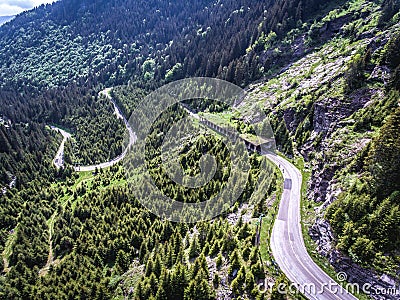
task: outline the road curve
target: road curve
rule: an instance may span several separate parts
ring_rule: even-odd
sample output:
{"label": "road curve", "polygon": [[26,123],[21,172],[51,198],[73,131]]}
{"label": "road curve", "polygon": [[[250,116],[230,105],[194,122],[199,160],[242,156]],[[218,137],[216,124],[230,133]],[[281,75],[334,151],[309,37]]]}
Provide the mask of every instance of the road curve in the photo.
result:
{"label": "road curve", "polygon": [[[277,217],[274,224],[270,242],[272,253],[280,268],[294,285],[288,288],[292,291],[298,290],[309,299],[316,300],[354,300],[358,299],[344,289],[324,272],[312,259],[307,252],[302,235],[300,211],[302,176],[300,172],[295,166],[285,159],[273,153],[265,153],[264,155],[271,161],[278,166],[282,173],[284,178],[284,188]],[[192,117],[199,118],[197,114],[193,113],[185,106],[183,106],[189,113]]]}
{"label": "road curve", "polygon": [[123,119],[124,123],[129,135],[129,144],[120,155],[109,161],[102,163],[93,165],[85,166],[74,166],[74,170],[78,172],[93,171],[97,169],[101,169],[105,168],[110,167],[121,161],[126,155],[130,147],[136,140],[136,136],[131,127],[127,119],[126,119],[117,105],[110,95],[111,88],[107,88],[100,92],[99,91],[99,95],[103,95],[107,97],[112,103],[114,107],[117,118]]}
{"label": "road curve", "polygon": [[299,170],[292,164],[283,158],[273,153],[269,153],[265,156],[280,168],[284,178],[284,188],[277,217],[273,228],[270,242],[272,253],[278,265],[292,283],[309,299],[322,300],[355,300],[357,298],[343,288],[331,278],[312,260],[307,251],[304,242],[301,227],[300,207],[302,176]]}
{"label": "road curve", "polygon": [[[94,171],[97,169],[107,168],[121,161],[126,155],[129,148],[136,140],[136,136],[127,120],[124,116],[115,102],[112,98],[110,94],[111,88],[107,88],[100,92],[99,91],[99,95],[103,95],[107,97],[112,103],[114,107],[115,111],[116,117],[123,119],[124,123],[129,135],[129,144],[120,155],[109,161],[102,163],[93,165],[83,166],[74,166],[74,170],[77,172]],[[56,167],[58,169],[64,165],[64,159],[63,161],[64,151],[64,145],[67,139],[68,139],[72,136],[65,131],[55,126],[51,126],[51,129],[55,130],[59,132],[63,135],[63,139],[60,145],[56,155],[54,159],[53,158],[53,163]]]}
{"label": "road curve", "polygon": [[70,134],[64,130],[55,126],[50,126],[52,130],[54,130],[62,134],[63,138],[63,139],[59,147],[55,157],[53,160],[53,163],[57,169],[63,167],[64,163],[64,147],[65,143],[71,136],[71,134]]}

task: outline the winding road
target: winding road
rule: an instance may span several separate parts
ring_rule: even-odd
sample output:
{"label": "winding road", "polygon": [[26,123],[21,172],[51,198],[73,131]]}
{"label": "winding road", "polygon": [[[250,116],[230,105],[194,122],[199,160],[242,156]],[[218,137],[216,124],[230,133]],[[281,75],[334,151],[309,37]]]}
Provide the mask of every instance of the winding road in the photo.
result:
{"label": "winding road", "polygon": [[[298,290],[309,299],[322,300],[355,300],[357,298],[343,288],[329,276],[312,260],[307,251],[304,242],[302,233],[300,212],[302,176],[300,172],[295,166],[285,159],[273,153],[266,153],[265,156],[271,161],[278,166],[282,173],[284,178],[284,188],[277,217],[272,232],[270,243],[273,255],[278,265],[288,278],[294,284],[290,288],[294,288]],[[110,95],[110,89],[106,89],[98,93],[105,95],[113,103],[117,117],[122,118],[129,133],[129,144],[122,154],[110,161],[95,165],[75,167],[75,171],[93,171],[96,169],[105,168],[116,164],[124,158],[129,148],[135,142],[136,137],[131,127]],[[62,161],[63,147],[68,135],[65,135],[66,132],[61,130],[64,138],[56,157],[53,162],[57,166],[57,161]],[[197,115],[189,111],[192,117],[198,118]]]}
{"label": "winding road", "polygon": [[62,134],[63,138],[62,142],[61,143],[54,159],[53,158],[53,163],[57,169],[63,167],[64,163],[64,147],[65,143],[71,136],[71,134],[70,134],[64,130],[55,126],[50,126],[52,130],[54,130]]}
{"label": "winding road", "polygon": [[318,300],[353,300],[358,299],[344,289],[329,276],[312,260],[307,251],[304,242],[301,227],[300,208],[302,176],[300,172],[295,166],[285,159],[273,153],[268,153],[264,155],[280,168],[284,178],[284,188],[279,208],[278,214],[273,227],[270,243],[273,255],[278,265],[288,278],[307,298]]}
{"label": "winding road", "polygon": [[[120,155],[109,161],[102,163],[93,165],[83,166],[74,166],[74,170],[78,172],[94,171],[97,169],[101,169],[113,166],[122,160],[126,155],[130,146],[136,141],[136,136],[131,127],[127,119],[123,115],[121,111],[115,102],[112,98],[110,94],[111,88],[107,88],[100,92],[99,91],[99,95],[103,95],[109,99],[112,103],[114,107],[116,116],[124,121],[124,123],[129,135],[129,144]],[[62,142],[60,145],[56,155],[54,159],[53,158],[53,163],[56,167],[58,169],[63,166],[64,162],[63,158],[64,154],[64,145],[66,140],[72,136],[63,130],[55,126],[51,126],[52,129],[60,132],[64,137]]]}
{"label": "winding road", "polygon": [[[284,187],[277,217],[273,228],[270,242],[272,253],[277,263],[282,271],[293,284],[289,287],[289,291],[293,291],[298,290],[309,299],[316,300],[356,300],[356,298],[328,275],[314,262],[308,253],[303,240],[301,218],[301,197],[302,175],[300,171],[290,162],[274,153],[270,152],[263,154],[271,161],[278,166],[282,173],[284,178]],[[185,107],[192,117],[198,118],[198,116]]]}

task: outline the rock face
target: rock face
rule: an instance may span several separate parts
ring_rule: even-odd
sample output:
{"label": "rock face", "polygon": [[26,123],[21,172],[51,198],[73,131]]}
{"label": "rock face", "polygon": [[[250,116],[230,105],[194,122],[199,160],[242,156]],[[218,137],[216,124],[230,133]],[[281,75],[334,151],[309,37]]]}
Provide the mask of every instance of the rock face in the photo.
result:
{"label": "rock face", "polygon": [[328,98],[327,100],[322,103],[316,103],[314,109],[313,127],[314,131],[318,133],[321,132],[327,133],[331,126],[331,124],[335,122],[335,114],[336,116],[335,109],[335,103],[339,102],[335,99],[332,99]]}
{"label": "rock face", "polygon": [[[325,202],[327,192],[336,171],[346,164],[347,159],[351,158],[356,153],[351,153],[345,159],[338,157],[327,157],[323,151],[332,147],[330,139],[331,135],[339,129],[345,127],[349,123],[342,121],[370,103],[372,97],[380,91],[369,89],[364,89],[348,96],[348,99],[344,100],[333,98],[326,98],[325,100],[315,103],[314,107],[313,122],[313,131],[309,140],[300,148],[300,152],[308,161],[311,154],[319,153],[321,157],[311,161],[312,168],[311,175],[312,180],[309,183],[307,193],[308,198],[318,202]],[[320,138],[322,141],[318,146],[313,143]],[[295,119],[286,118],[294,123]],[[286,115],[291,116],[289,112]]]}
{"label": "rock face", "polygon": [[[336,271],[345,273],[347,282],[359,285],[361,291],[364,286],[368,290],[372,299],[400,299],[399,283],[387,275],[380,275],[370,269],[363,268],[335,248],[335,237],[329,222],[324,219],[324,211],[335,200],[341,191],[336,184],[335,173],[346,165],[358,151],[362,149],[368,143],[369,139],[358,140],[352,145],[347,145],[347,150],[339,153],[338,149],[343,149],[340,138],[339,131],[345,134],[346,126],[353,121],[347,118],[360,109],[369,105],[377,91],[372,89],[357,90],[345,99],[327,98],[314,104],[311,135],[309,139],[299,150],[309,163],[311,170],[311,179],[308,184],[307,195],[308,199],[322,203],[317,212],[317,217],[315,222],[309,230],[309,234],[317,244],[317,252],[327,258]],[[298,122],[293,111],[288,109],[285,114],[285,121],[289,130],[294,131]],[[381,77],[385,75],[386,70],[376,69],[371,76]]]}
{"label": "rock face", "polygon": [[383,82],[385,85],[388,84],[388,83],[390,79],[390,70],[388,67],[384,66],[376,66],[370,76],[370,79],[375,80],[379,82]]}
{"label": "rock face", "polygon": [[296,116],[296,111],[294,108],[290,107],[284,111],[283,118],[285,122],[287,129],[291,132],[295,132],[296,129],[301,121],[302,120],[298,120]]}
{"label": "rock face", "polygon": [[327,39],[331,38],[334,34],[339,33],[342,29],[343,25],[350,22],[353,18],[353,16],[349,14],[348,14],[335,19],[331,21],[324,24],[324,26],[319,29],[319,34],[321,39]]}
{"label": "rock face", "polygon": [[361,291],[364,289],[369,295],[372,299],[381,300],[387,299],[394,300],[399,299],[400,291],[398,288],[398,284],[396,285],[394,280],[389,278],[388,276],[380,276],[372,270],[363,268],[351,261],[351,259],[342,255],[336,250],[331,252],[329,259],[330,262],[337,272],[344,272],[347,276],[347,281],[351,283],[357,283]]}
{"label": "rock face", "polygon": [[309,230],[310,237],[317,243],[317,252],[328,259],[330,264],[332,265],[337,273],[345,273],[345,279],[350,283],[357,284],[362,292],[363,289],[369,292],[372,299],[381,300],[387,299],[394,300],[400,298],[400,287],[399,282],[387,275],[380,275],[370,269],[365,269],[355,263],[348,257],[336,249],[334,244],[335,240],[333,232],[329,222],[322,217],[325,210],[336,198],[340,191],[333,188],[334,185],[331,185],[328,190],[327,195],[327,199],[317,211],[318,216],[315,222]]}
{"label": "rock face", "polygon": [[322,218],[317,218],[316,222],[313,225],[309,230],[309,234],[314,241],[317,242],[318,246],[316,250],[322,255],[326,257],[330,256],[329,255],[333,250],[333,245],[334,239],[330,226],[328,222]]}
{"label": "rock face", "polygon": [[366,89],[355,93],[350,95],[345,99],[341,100],[336,98],[327,98],[322,101],[315,103],[314,107],[313,126],[313,130],[318,133],[322,132],[324,136],[328,136],[341,125],[340,121],[350,116],[355,112],[364,107],[371,99],[371,97],[378,91]]}
{"label": "rock face", "polygon": [[334,268],[337,273],[346,273],[345,278],[349,283],[358,284],[360,291],[370,292],[370,297],[377,300],[386,299],[394,300],[399,299],[400,293],[399,284],[392,278],[386,275],[379,275],[371,269],[365,269],[355,263],[348,257],[344,255],[334,248],[333,245],[334,239],[331,228],[328,222],[320,218],[319,218],[310,229],[309,234],[318,244],[317,251],[322,255],[328,258],[329,262]]}
{"label": "rock face", "polygon": [[310,180],[308,184],[307,195],[308,199],[312,199],[316,202],[324,202],[326,197],[327,191],[330,185],[330,183],[338,167],[334,164],[327,164],[321,161],[313,165],[312,172],[312,180]]}

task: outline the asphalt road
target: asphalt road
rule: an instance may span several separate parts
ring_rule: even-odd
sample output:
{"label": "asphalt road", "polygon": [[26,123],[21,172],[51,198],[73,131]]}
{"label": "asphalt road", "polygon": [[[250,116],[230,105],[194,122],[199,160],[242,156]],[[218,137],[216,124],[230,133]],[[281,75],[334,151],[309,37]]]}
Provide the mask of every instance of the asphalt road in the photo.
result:
{"label": "asphalt road", "polygon": [[[90,171],[94,171],[97,169],[101,169],[109,167],[121,161],[126,155],[129,148],[136,140],[136,136],[131,127],[127,119],[125,118],[115,102],[112,98],[110,94],[111,88],[108,88],[98,93],[107,97],[112,103],[114,107],[115,111],[116,117],[123,119],[126,128],[129,134],[129,144],[121,154],[113,159],[109,161],[102,163],[93,165],[83,166],[75,166],[74,170],[78,172]],[[56,155],[54,159],[53,158],[53,163],[56,167],[58,169],[64,165],[64,159],[63,161],[64,151],[64,145],[66,140],[72,136],[65,131],[57,127],[52,126],[51,128],[60,132],[63,136],[63,140],[60,145]]]}
{"label": "asphalt road", "polygon": [[292,283],[294,283],[293,288],[296,287],[309,299],[323,300],[351,300],[358,299],[345,290],[322,270],[310,257],[305,247],[301,227],[300,207],[302,176],[299,170],[292,164],[283,158],[275,154],[271,153],[265,156],[278,166],[282,173],[284,178],[284,188],[277,217],[272,232],[270,244],[273,255],[278,265]]}
{"label": "asphalt road", "polygon": [[63,137],[63,139],[61,143],[54,159],[53,158],[53,163],[56,167],[58,169],[64,165],[64,147],[65,143],[71,136],[69,133],[60,128],[53,126],[51,126],[51,129],[57,131],[61,133]]}
{"label": "asphalt road", "polygon": [[[301,195],[302,176],[300,172],[295,166],[285,159],[273,153],[268,153],[264,155],[279,167],[284,177],[284,188],[277,217],[275,221],[270,242],[272,253],[278,265],[288,278],[294,284],[288,287],[289,291],[294,291],[298,290],[309,299],[316,300],[356,300],[357,298],[343,288],[323,271],[312,259],[309,255],[305,247],[301,227],[300,205]],[[191,116],[198,118],[197,115],[189,111]]]}
{"label": "asphalt road", "polygon": [[107,97],[112,103],[114,107],[116,116],[118,118],[124,119],[123,120],[126,128],[129,134],[129,144],[120,155],[109,161],[102,163],[94,165],[84,166],[76,166],[75,165],[74,170],[78,172],[90,171],[94,171],[97,169],[101,169],[109,167],[123,160],[126,155],[129,148],[136,140],[136,136],[131,127],[128,121],[123,115],[119,108],[115,102],[112,98],[110,94],[111,88],[107,88],[99,93]]}

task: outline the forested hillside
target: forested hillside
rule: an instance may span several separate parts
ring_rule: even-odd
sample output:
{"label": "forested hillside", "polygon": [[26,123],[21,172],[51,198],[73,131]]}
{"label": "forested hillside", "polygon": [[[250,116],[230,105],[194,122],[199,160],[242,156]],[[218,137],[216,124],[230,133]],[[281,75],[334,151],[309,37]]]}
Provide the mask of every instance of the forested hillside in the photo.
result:
{"label": "forested hillside", "polygon": [[[309,45],[319,45],[311,52],[287,67],[279,74],[264,82],[255,84],[249,88],[253,103],[263,104],[271,115],[271,120],[280,149],[289,155],[301,156],[305,159],[304,172],[310,172],[307,195],[303,205],[305,228],[317,243],[309,242],[310,249],[316,249],[332,263],[336,271],[345,271],[356,281],[365,283],[372,279],[371,271],[360,272],[359,265],[377,270],[378,277],[384,272],[398,278],[399,267],[397,234],[400,227],[398,211],[399,172],[398,165],[398,139],[399,125],[397,121],[399,101],[399,3],[395,1],[353,1],[333,10],[323,18],[314,22],[309,31],[297,30],[297,37],[310,38]],[[321,40],[328,31],[339,32],[321,44]],[[295,35],[292,45],[301,46]],[[348,266],[347,256],[357,265]]]}
{"label": "forested hillside", "polygon": [[[270,120],[279,150],[300,167],[307,181],[303,189],[302,210],[306,247],[323,268],[334,272],[345,258],[367,270],[363,278],[359,272],[350,278],[357,282],[367,281],[369,274],[399,276],[400,223],[399,172],[400,17],[398,0],[303,1],[299,0],[203,0],[199,1],[85,0],[61,0],[23,13],[0,28],[0,299],[296,299],[302,296],[278,294],[277,285],[287,280],[274,262],[268,242],[282,191],[282,176],[259,153],[250,154],[250,174],[243,193],[229,210],[211,221],[194,224],[182,224],[165,221],[150,213],[139,201],[149,197],[140,169],[134,172],[133,177],[141,192],[132,193],[123,164],[91,172],[74,172],[73,166],[106,162],[121,154],[125,127],[109,99],[100,93],[106,87],[112,87],[111,95],[127,118],[146,95],[165,83],[192,76],[208,76],[227,80],[245,88],[250,95],[233,112],[207,99],[193,101],[191,107],[216,118],[228,117],[241,133],[255,130],[236,114],[250,112],[252,106],[261,108]],[[183,188],[174,183],[160,166],[162,162],[160,155],[162,140],[171,125],[188,114],[177,105],[160,115],[147,141],[146,150],[147,167],[159,189],[177,201],[196,203],[214,195],[223,188],[230,174],[229,155],[222,138],[204,130],[198,135],[185,137],[180,148],[181,164],[186,174],[195,175],[200,172],[199,157],[208,152],[216,155],[219,168],[210,183],[199,189]],[[52,162],[62,137],[49,126],[59,126],[72,135],[65,145],[65,168],[56,169]],[[257,191],[257,181],[265,171],[271,175],[265,190]],[[272,285],[265,293],[258,287],[265,279]],[[254,191],[261,201],[255,205],[248,204]],[[260,246],[256,242],[258,233],[262,236]]]}
{"label": "forested hillside", "polygon": [[150,52],[164,50],[172,40],[184,32],[185,28],[197,20],[197,11],[202,12],[211,1],[196,1],[192,3],[185,1],[168,2],[164,1],[83,1],[67,0],[58,2],[53,5],[41,6],[28,12],[23,13],[16,19],[0,28],[0,43],[1,77],[16,82],[30,80],[36,85],[47,85],[54,86],[67,83],[80,78],[86,79],[91,76],[99,78],[103,84],[109,81],[114,83],[122,78],[126,79],[125,73],[146,59]]}
{"label": "forested hillside", "polygon": [[14,16],[0,16],[0,26],[14,18]]}
{"label": "forested hillside", "polygon": [[[296,27],[299,22],[306,21],[315,16],[317,12],[328,8],[331,1],[251,1],[247,0],[235,1],[177,1],[173,2],[159,1],[81,1],[63,0],[51,6],[41,6],[31,11],[24,13],[12,22],[0,28],[0,48],[1,74],[3,78],[16,82],[29,80],[35,85],[48,85],[53,86],[81,78],[110,85],[134,80],[141,84],[153,84],[193,75],[216,76],[244,85],[262,76],[263,72],[277,66],[271,64],[272,52],[258,58],[259,53],[272,46],[274,41],[284,37],[288,31]],[[243,57],[249,50],[251,55]]]}
{"label": "forested hillside", "polygon": [[[107,113],[113,106],[92,107],[92,101],[82,100],[83,94],[91,94],[92,99],[103,86],[130,82],[132,87],[142,96],[163,83],[189,76],[216,76],[243,85],[261,77],[285,62],[293,52],[287,44],[293,33],[285,35],[290,29],[315,16],[316,8],[328,10],[328,2],[314,1],[305,3],[298,1],[269,2],[231,1],[224,2],[196,1],[194,5],[184,1],[170,2],[104,1],[74,1],[64,0],[51,5],[41,6],[31,11],[23,13],[16,19],[0,28],[0,72],[3,79],[1,93],[8,93],[1,99],[7,104],[2,112],[3,116],[13,122],[36,122],[63,126],[77,136],[67,144],[67,162],[74,164],[90,164],[114,157],[121,152],[122,127]],[[116,134],[111,137],[104,137],[106,127]],[[302,23],[302,29],[307,31],[306,23]],[[84,131],[93,133],[80,136]],[[103,140],[94,137],[102,136]]]}

